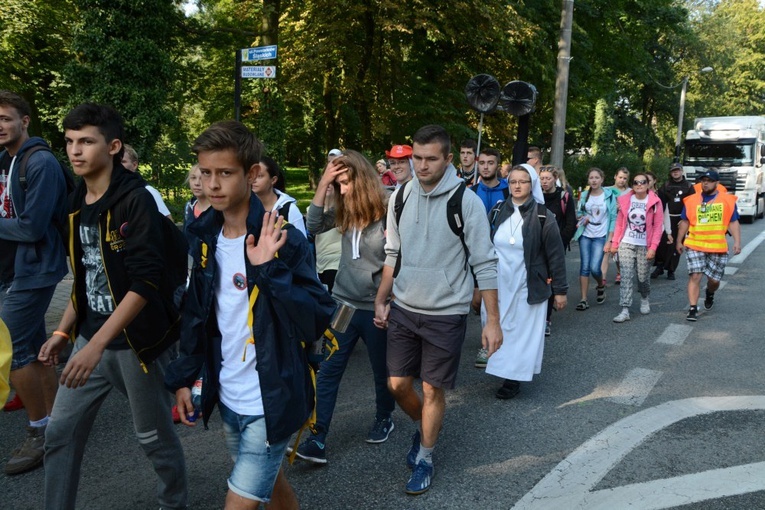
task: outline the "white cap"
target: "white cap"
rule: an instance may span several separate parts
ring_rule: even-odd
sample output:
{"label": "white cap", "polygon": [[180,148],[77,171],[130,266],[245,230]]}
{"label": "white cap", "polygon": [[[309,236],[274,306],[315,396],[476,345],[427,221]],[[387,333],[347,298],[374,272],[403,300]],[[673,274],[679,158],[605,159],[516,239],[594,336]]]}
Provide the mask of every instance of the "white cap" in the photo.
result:
{"label": "white cap", "polygon": [[338,149],[331,149],[328,154],[328,157],[339,156],[343,155],[342,154],[342,151]]}

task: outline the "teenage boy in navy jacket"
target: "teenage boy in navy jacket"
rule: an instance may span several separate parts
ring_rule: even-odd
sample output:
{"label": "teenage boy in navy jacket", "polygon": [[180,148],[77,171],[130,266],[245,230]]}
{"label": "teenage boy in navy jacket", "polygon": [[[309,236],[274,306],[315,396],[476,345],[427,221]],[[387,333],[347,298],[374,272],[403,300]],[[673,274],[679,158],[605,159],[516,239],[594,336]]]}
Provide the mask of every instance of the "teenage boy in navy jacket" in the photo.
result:
{"label": "teenage boy in navy jacket", "polygon": [[175,393],[179,415],[185,425],[195,425],[188,419],[195,414],[190,389],[202,369],[203,376],[201,411],[206,425],[216,403],[219,408],[228,449],[235,463],[229,479],[225,508],[253,509],[270,502],[269,508],[298,509],[298,500],[280,468],[291,435],[302,427],[311,414],[314,402],[314,393],[303,343],[320,338],[335,307],[332,300],[317,278],[306,238],[291,225],[285,225],[277,213],[266,213],[257,196],[251,192],[251,184],[259,170],[262,145],[243,124],[226,120],[212,125],[198,137],[192,149],[197,155],[204,191],[211,204],[187,229],[193,267],[183,313],[179,358],[172,363],[166,377],[166,387]]}
{"label": "teenage boy in navy jacket", "polygon": [[63,371],[45,439],[45,509],[71,509],[75,507],[82,457],[91,427],[102,402],[113,388],[126,395],[138,440],[158,476],[158,503],[161,508],[186,509],[187,489],[184,455],[170,415],[171,402],[163,388],[164,370],[169,360],[168,353],[151,347],[168,345],[179,320],[178,312],[174,308],[163,255],[162,217],[139,175],[127,171],[120,163],[123,152],[124,127],[120,115],[110,107],[86,103],[74,108],[63,120],[67,153],[74,170],[82,179],[70,198],[69,233],[70,260],[74,277],[72,297],[56,332],[41,349],[39,360],[54,365],[70,331],[76,339],[73,352]]}

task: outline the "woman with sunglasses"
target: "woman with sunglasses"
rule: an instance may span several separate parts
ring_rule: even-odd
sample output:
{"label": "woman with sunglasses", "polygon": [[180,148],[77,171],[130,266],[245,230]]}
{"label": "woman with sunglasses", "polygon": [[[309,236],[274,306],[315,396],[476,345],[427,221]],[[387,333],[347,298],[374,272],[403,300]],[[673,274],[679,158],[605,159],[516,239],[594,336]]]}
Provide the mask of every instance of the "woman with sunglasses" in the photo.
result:
{"label": "woman with sunglasses", "polygon": [[646,173],[637,173],[632,179],[632,189],[618,197],[619,207],[615,230],[610,249],[611,253],[618,253],[621,269],[620,304],[623,310],[612,320],[618,324],[630,320],[630,308],[633,297],[633,277],[637,272],[638,290],[641,296],[640,313],[645,314],[650,313],[649,295],[650,291],[650,269],[662,236],[664,215],[661,201],[655,193],[649,191],[650,180]]}
{"label": "woman with sunglasses", "polygon": [[583,311],[589,308],[587,297],[590,274],[594,278],[597,284],[597,303],[602,304],[605,300],[605,283],[601,268],[604,254],[610,252],[610,244],[616,222],[617,210],[616,200],[611,189],[602,187],[604,180],[604,172],[600,169],[592,166],[587,173],[589,189],[582,193],[577,207],[578,227],[573,239],[579,243],[580,257],[580,279],[581,299],[575,310]]}
{"label": "woman with sunglasses", "polygon": [[544,207],[544,198],[536,171],[528,163],[513,167],[509,175],[510,198],[494,206],[490,212],[491,233],[498,259],[498,290],[501,326],[505,343],[488,359],[486,373],[503,378],[503,383],[496,393],[498,399],[511,399],[520,391],[520,381],[529,381],[541,371],[544,344],[547,301],[553,295],[556,309],[561,310],[567,305],[566,295],[568,288],[565,267],[564,250],[558,226],[552,213]]}

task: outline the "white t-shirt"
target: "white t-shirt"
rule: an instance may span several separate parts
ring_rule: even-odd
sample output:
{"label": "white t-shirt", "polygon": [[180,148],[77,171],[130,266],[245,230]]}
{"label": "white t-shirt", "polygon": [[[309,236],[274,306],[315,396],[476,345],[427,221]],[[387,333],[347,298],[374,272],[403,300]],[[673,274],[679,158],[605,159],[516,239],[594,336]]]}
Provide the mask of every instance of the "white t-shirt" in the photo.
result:
{"label": "white t-shirt", "polygon": [[238,414],[252,416],[260,416],[264,414],[258,373],[256,369],[256,345],[248,342],[252,334],[247,322],[249,307],[244,248],[245,235],[234,239],[226,239],[221,231],[218,237],[217,250],[215,256],[218,271],[215,286],[215,300],[218,328],[222,336],[222,365],[219,377],[219,395],[222,403]]}
{"label": "white t-shirt", "polygon": [[605,201],[605,192],[597,196],[591,194],[585,203],[585,211],[589,221],[583,233],[584,236],[591,238],[598,238],[605,237],[608,233],[608,213]]}
{"label": "white t-shirt", "polygon": [[627,213],[627,222],[622,242],[638,246],[647,246],[646,219],[647,218],[646,211],[648,196],[641,200],[636,198],[633,194],[630,200],[629,209]]}
{"label": "white t-shirt", "polygon": [[170,212],[163,200],[159,191],[150,185],[146,185],[145,187],[150,193],[154,199],[156,203],[158,209],[161,214],[165,216],[170,216]]}

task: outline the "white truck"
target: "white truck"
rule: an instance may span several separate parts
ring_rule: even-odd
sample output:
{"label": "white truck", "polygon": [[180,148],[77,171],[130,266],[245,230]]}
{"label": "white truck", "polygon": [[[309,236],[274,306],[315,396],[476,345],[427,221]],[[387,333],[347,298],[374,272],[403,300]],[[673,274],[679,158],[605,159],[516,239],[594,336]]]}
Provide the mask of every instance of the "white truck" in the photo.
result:
{"label": "white truck", "polygon": [[693,128],[686,133],[683,165],[686,178],[694,184],[700,175],[708,170],[716,170],[720,176],[720,182],[732,193],[738,196],[737,205],[742,222],[749,223],[765,215],[765,191],[763,183],[763,166],[765,162],[765,116],[732,116],[728,117],[711,117],[695,119]]}

